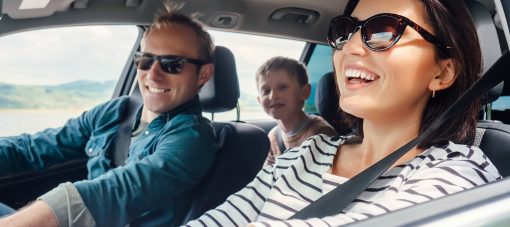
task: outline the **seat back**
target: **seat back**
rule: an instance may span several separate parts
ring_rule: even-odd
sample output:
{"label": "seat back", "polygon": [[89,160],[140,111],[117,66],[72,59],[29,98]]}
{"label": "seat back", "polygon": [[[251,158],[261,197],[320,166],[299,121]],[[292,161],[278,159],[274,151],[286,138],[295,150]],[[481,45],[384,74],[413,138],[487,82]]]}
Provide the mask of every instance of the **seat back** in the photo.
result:
{"label": "seat back", "polygon": [[[220,147],[213,165],[196,190],[195,196],[188,212],[183,221],[184,223],[197,218],[205,212],[216,207],[226,200],[227,197],[241,189],[254,179],[255,175],[260,171],[266,158],[269,147],[269,140],[265,132],[260,128],[250,124],[239,122],[212,122],[217,138],[217,142]],[[231,110],[236,106],[239,95],[239,87],[234,56],[227,48],[217,46],[215,52],[215,75],[202,89],[199,95],[203,106],[203,111],[213,113]]]}
{"label": "seat back", "polygon": [[479,122],[477,125],[477,138],[474,145],[479,146],[480,148],[489,159],[496,167],[502,176],[505,177],[510,176],[510,126],[502,123],[496,122]]}

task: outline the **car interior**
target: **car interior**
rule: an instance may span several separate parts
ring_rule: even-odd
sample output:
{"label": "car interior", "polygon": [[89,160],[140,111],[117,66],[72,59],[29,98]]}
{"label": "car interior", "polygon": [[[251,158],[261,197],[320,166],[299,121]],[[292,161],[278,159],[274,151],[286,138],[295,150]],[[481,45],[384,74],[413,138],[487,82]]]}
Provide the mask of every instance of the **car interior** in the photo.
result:
{"label": "car interior", "polygon": [[[238,68],[234,54],[226,46],[215,46],[215,75],[201,90],[199,95],[203,106],[203,115],[210,115],[220,149],[213,166],[195,191],[195,197],[186,214],[182,214],[182,223],[192,220],[223,202],[227,196],[239,190],[251,181],[264,164],[270,146],[267,134],[277,123],[273,120],[255,120],[241,118],[243,111],[239,106],[240,90]],[[330,20],[344,11],[348,0],[294,0],[272,1],[248,0],[212,0],[206,1],[188,0],[180,11],[188,15],[200,11],[200,19],[208,29],[248,34],[253,34],[304,41],[306,45],[299,60],[310,66],[311,59],[327,43],[325,39]],[[416,206],[356,223],[352,225],[366,226],[384,222],[399,225],[425,224],[437,220],[441,211],[445,221],[449,214],[460,214],[460,209],[490,204],[510,198],[509,180],[510,170],[510,103],[503,103],[509,108],[497,109],[491,108],[502,102],[500,97],[510,97],[510,79],[493,88],[483,96],[475,144],[481,148],[505,178],[497,182]],[[122,25],[137,25],[140,30],[151,23],[154,16],[163,6],[163,0],[48,0],[47,6],[25,10],[19,8],[24,0],[0,0],[1,17],[0,22],[0,37],[24,31],[64,26],[109,24]],[[42,172],[27,172],[0,178],[0,201],[18,209],[62,182],[86,179],[86,160],[76,160],[71,162],[62,163]],[[510,38],[508,23],[510,16],[510,2],[503,0],[466,0],[479,36],[485,72],[507,51]],[[313,95],[317,111],[313,113],[322,116],[341,134],[349,134],[352,130],[340,121],[342,117],[338,105],[338,94],[334,85],[333,68],[321,74]],[[111,98],[127,95],[141,99],[136,83],[136,69],[129,56]],[[214,115],[227,111],[236,111],[236,118],[229,121],[214,120]],[[508,213],[494,218],[498,221],[510,221]],[[417,212],[428,215],[416,217]],[[133,51],[139,48],[138,42]]]}

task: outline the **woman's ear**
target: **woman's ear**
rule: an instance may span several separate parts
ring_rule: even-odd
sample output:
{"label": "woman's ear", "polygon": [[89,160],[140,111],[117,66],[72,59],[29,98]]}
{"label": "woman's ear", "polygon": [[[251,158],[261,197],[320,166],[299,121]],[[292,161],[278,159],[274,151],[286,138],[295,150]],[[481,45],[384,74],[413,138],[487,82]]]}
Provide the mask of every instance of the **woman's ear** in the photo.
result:
{"label": "woman's ear", "polygon": [[452,59],[448,58],[440,61],[440,69],[438,73],[433,77],[429,85],[429,90],[434,91],[439,91],[447,88],[451,86],[455,81],[457,76],[456,74],[456,70]]}

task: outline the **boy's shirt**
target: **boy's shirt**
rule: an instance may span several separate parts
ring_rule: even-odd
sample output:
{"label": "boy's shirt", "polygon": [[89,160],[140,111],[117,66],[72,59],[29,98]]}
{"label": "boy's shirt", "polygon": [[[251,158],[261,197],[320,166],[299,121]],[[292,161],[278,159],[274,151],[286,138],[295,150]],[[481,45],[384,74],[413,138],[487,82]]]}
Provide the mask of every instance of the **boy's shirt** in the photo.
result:
{"label": "boy's shirt", "polygon": [[[308,120],[304,121],[301,125],[296,131],[292,132],[283,132],[283,129],[278,131],[282,133],[281,137],[287,149],[294,147],[300,146],[303,141],[312,136],[320,134],[324,134],[330,136],[336,136],[337,134],[334,128],[326,121],[322,117],[314,115],[308,115]],[[277,130],[276,130],[278,126],[276,126],[269,132],[268,136],[270,141],[270,149],[265,164],[266,165],[274,164],[276,158],[283,153],[280,149],[276,135]]]}

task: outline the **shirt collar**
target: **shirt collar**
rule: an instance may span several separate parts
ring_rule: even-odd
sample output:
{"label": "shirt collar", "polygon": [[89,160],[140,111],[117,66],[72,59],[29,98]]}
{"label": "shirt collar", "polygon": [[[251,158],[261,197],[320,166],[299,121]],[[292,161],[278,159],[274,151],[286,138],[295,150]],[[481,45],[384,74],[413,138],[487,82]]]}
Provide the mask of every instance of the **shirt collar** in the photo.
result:
{"label": "shirt collar", "polygon": [[[175,116],[181,113],[200,114],[201,116],[202,109],[198,94],[195,97],[188,101],[165,113],[161,114],[156,118],[148,125],[152,125],[155,121],[158,122],[163,122],[165,123],[169,121]],[[136,120],[132,128],[136,129],[140,121],[143,107],[143,105],[142,105],[138,108],[137,113]]]}

